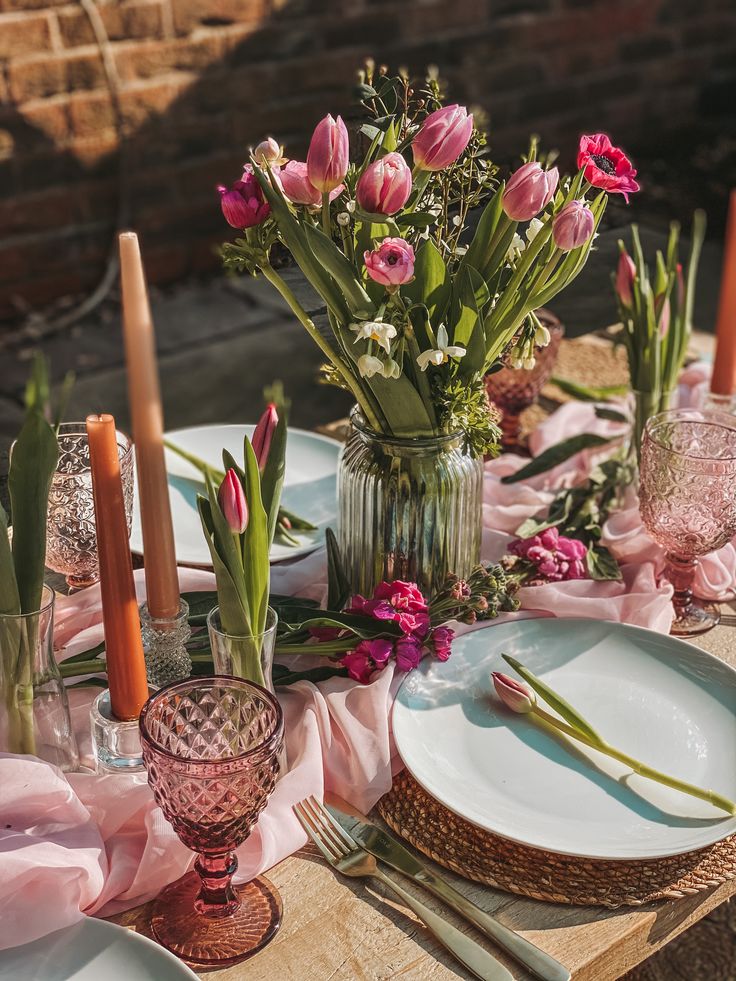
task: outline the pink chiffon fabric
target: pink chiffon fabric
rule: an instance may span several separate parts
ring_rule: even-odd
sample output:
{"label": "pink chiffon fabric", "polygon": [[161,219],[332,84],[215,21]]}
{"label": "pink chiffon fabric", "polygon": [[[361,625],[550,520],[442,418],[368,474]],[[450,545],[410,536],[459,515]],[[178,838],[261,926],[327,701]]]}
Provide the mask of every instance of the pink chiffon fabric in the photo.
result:
{"label": "pink chiffon fabric", "polygon": [[[88,915],[110,915],[148,900],[191,867],[193,856],[179,841],[153,800],[144,776],[103,776],[82,772],[66,775],[36,758],[0,755],[0,924],[0,948],[25,943]],[[341,678],[319,683],[300,682],[278,692],[285,713],[289,772],[281,779],[254,832],[238,852],[240,880],[270,868],[302,845],[306,839],[290,808],[308,794],[335,793],[367,812],[390,787],[393,774],[401,767],[391,740],[390,708],[402,676],[390,665],[366,686]],[[622,582],[571,581],[524,588],[521,592],[523,611],[512,616],[568,616],[623,621],[667,632],[672,618],[671,587],[656,584],[662,557],[641,527],[635,494],[631,488],[624,508],[605,524],[604,541],[622,563]],[[544,512],[557,488],[585,479],[597,454],[586,451],[552,472],[517,485],[501,485],[500,478],[528,462],[510,454],[488,463],[485,468],[483,559],[498,560],[523,519]],[[103,639],[99,588],[57,600],[55,643],[59,660],[94,646]],[[615,436],[623,427],[596,418],[592,406],[568,402],[538,428],[530,440],[533,454],[569,435],[587,430]],[[272,591],[324,600],[327,588],[324,549],[300,561],[272,568]],[[733,587],[736,550],[730,545],[704,560],[698,584],[703,596],[721,598]],[[94,689],[70,690],[70,704],[85,764],[92,765],[89,731],[89,708]],[[214,589],[214,575],[203,571],[181,569],[181,591]],[[687,404],[707,383],[707,368],[695,366],[683,380],[681,400]],[[135,573],[139,600],[146,591],[142,572]]]}

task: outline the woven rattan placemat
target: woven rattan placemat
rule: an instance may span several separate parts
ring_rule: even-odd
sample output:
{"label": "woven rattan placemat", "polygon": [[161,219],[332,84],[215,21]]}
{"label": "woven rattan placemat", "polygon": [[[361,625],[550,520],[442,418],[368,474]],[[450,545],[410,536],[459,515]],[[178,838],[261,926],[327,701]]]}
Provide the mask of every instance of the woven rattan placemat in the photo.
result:
{"label": "woven rattan placemat", "polygon": [[394,831],[434,861],[465,877],[492,887],[549,902],[612,907],[637,906],[654,900],[679,899],[736,878],[736,835],[710,847],[683,855],[651,861],[606,861],[579,859],[526,847],[480,829],[454,814],[426,793],[406,770],[394,778],[392,790],[377,804],[381,816]]}

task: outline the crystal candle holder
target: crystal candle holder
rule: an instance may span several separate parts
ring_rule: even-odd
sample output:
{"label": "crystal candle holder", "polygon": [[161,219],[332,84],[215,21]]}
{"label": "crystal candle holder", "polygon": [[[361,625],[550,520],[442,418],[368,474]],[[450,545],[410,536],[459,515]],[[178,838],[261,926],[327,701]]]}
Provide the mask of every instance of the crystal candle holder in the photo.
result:
{"label": "crystal candle holder", "polygon": [[191,677],[192,663],[186,645],[191,636],[191,630],[188,622],[189,608],[185,600],[180,599],[180,606],[178,614],[171,618],[153,617],[145,603],[140,608],[142,636],[149,685],[158,688]]}
{"label": "crystal candle holder", "polygon": [[138,719],[130,721],[119,720],[112,713],[109,689],[105,689],[97,697],[91,706],[91,730],[96,772],[101,773],[136,773],[145,771],[142,755],[139,723]]}

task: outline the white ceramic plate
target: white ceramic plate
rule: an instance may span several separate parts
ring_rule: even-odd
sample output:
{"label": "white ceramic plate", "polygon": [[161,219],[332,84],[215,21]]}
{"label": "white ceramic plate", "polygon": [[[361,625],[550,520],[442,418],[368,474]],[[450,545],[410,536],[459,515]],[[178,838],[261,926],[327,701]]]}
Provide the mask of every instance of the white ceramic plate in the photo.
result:
{"label": "white ceramic plate", "polygon": [[[289,427],[287,440],[286,467],[282,501],[284,507],[316,525],[317,531],[294,533],[301,544],[297,547],[274,544],[271,550],[271,561],[279,561],[307,554],[323,543],[325,527],[335,524],[337,512],[336,483],[337,465],[341,446],[336,441],[314,433]],[[178,562],[187,565],[210,566],[210,557],[196,505],[197,494],[204,490],[199,471],[173,452],[166,450],[166,463]],[[238,461],[242,460],[244,434],[251,436],[255,427],[251,425],[223,425],[182,429],[165,434],[167,439],[183,449],[222,470],[222,449],[227,449]],[[139,554],[143,551],[139,504],[136,490],[130,549]]]}
{"label": "white ceramic plate", "polygon": [[568,855],[605,859],[647,859],[678,854],[706,846],[736,832],[736,819],[708,804],[632,774],[621,764],[580,744],[550,736],[528,718],[505,709],[494,693],[489,672],[496,670],[515,675],[501,658],[502,652],[513,655],[568,700],[611,745],[665,772],[736,800],[736,670],[688,643],[651,631],[623,624],[586,620],[545,618],[524,620],[489,626],[456,639],[448,662],[425,659],[420,668],[408,675],[398,694],[393,713],[393,730],[398,750],[411,773],[428,792],[454,812],[485,829],[526,845]]}
{"label": "white ceramic plate", "polygon": [[59,930],[28,944],[0,951],[0,981],[104,981],[190,981],[198,976],[173,954],[149,939],[110,922],[88,917],[74,926]]}

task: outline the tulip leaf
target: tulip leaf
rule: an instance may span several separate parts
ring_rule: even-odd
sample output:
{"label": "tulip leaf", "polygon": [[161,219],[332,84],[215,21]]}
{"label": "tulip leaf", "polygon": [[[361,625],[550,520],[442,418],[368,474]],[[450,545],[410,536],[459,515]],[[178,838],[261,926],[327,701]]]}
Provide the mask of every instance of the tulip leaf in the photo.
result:
{"label": "tulip leaf", "polygon": [[453,292],[452,312],[451,316],[453,329],[452,343],[466,348],[466,353],[459,363],[459,374],[465,378],[481,370],[485,359],[485,344],[483,326],[476,303],[476,296],[470,267],[466,266],[459,271]]}
{"label": "tulip leaf", "polygon": [[283,687],[301,681],[308,681],[314,684],[335,677],[348,677],[347,669],[337,666],[322,666],[302,671],[292,671],[280,664],[273,664],[273,680],[275,685]]}
{"label": "tulip leaf", "polygon": [[328,590],[327,605],[330,610],[342,610],[351,594],[351,584],[346,574],[338,544],[334,533],[331,528],[327,528],[325,534],[326,542],[328,573]]}
{"label": "tulip leaf", "polygon": [[244,439],[245,489],[249,512],[248,524],[242,536],[242,559],[244,576],[252,613],[254,634],[261,634],[265,629],[268,604],[270,571],[269,554],[268,519],[262,503],[260,474],[256,457],[251,444],[246,435]]}
{"label": "tulip leaf", "polygon": [[320,229],[310,224],[304,224],[304,231],[308,245],[318,263],[322,265],[334,279],[347,301],[352,313],[362,310],[368,310],[373,309],[371,299],[362,286],[356,274],[355,267],[329,237]]}
{"label": "tulip leaf", "polygon": [[444,259],[434,243],[428,239],[416,252],[414,270],[414,279],[402,287],[402,296],[412,303],[421,303],[426,306],[430,322],[435,331],[443,319],[450,297],[452,283]]}
{"label": "tulip leaf", "polygon": [[280,502],[285,472],[285,458],[287,438],[287,413],[283,404],[279,406],[278,422],[273,433],[271,443],[261,479],[261,492],[264,506],[268,519],[268,536],[269,546],[273,541],[280,515]]}
{"label": "tulip leaf", "polygon": [[571,437],[552,446],[537,456],[529,463],[514,473],[501,478],[501,482],[505,484],[511,484],[530,478],[553,468],[583,450],[605,445],[611,442],[614,437],[605,437],[591,433],[582,433]]}
{"label": "tulip leaf", "polygon": [[[463,265],[467,264],[473,266],[487,276],[493,271],[494,266],[490,266],[490,260],[494,243],[494,237],[502,220],[509,221],[505,217],[502,207],[502,201],[505,184],[502,183],[486,205],[481,215],[473,237],[463,259]],[[514,222],[514,231],[516,226]]]}
{"label": "tulip leaf", "polygon": [[554,375],[549,382],[555,385],[568,395],[581,401],[592,401],[596,402],[607,401],[618,396],[626,395],[629,390],[629,386],[624,384],[609,386],[586,386],[570,380],[561,378]]}
{"label": "tulip leaf", "polygon": [[0,504],[0,615],[6,616],[17,615],[21,612],[19,595],[8,532],[7,514]]}
{"label": "tulip leaf", "polygon": [[599,734],[593,728],[569,703],[516,659],[506,654],[502,654],[503,659],[517,672],[542,699],[573,727],[593,741],[602,743],[603,741]]}
{"label": "tulip leaf", "polygon": [[250,636],[253,632],[246,603],[244,600],[231,575],[227,564],[221,557],[215,537],[212,506],[210,501],[199,495],[197,499],[197,504],[206,540],[208,545],[217,583],[216,602],[219,606],[222,623],[226,631],[236,636]]}
{"label": "tulip leaf", "polygon": [[618,410],[605,406],[600,406],[596,405],[594,411],[597,418],[613,422],[626,423],[630,422],[629,417],[624,413]]}

